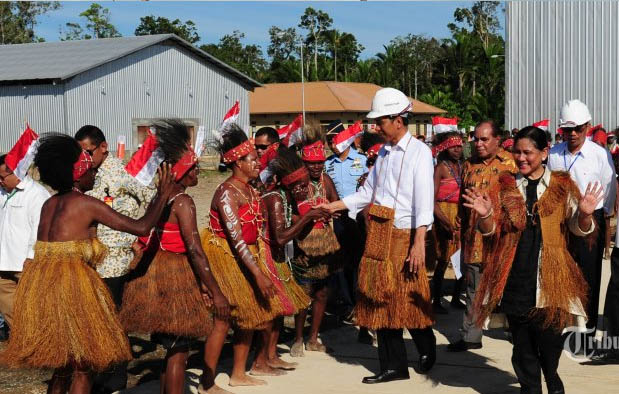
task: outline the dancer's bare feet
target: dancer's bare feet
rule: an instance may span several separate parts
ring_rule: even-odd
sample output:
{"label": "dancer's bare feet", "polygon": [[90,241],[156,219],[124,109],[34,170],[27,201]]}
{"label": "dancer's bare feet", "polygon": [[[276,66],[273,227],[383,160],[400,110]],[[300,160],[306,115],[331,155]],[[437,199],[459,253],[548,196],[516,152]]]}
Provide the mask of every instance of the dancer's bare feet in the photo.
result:
{"label": "dancer's bare feet", "polygon": [[233,394],[233,393],[222,388],[214,384],[209,388],[208,389],[204,389],[203,385],[199,383],[198,389],[198,393],[201,394]]}
{"label": "dancer's bare feet", "polygon": [[248,375],[244,374],[242,376],[238,377],[232,377],[230,378],[229,385],[233,387],[238,386],[252,386],[267,385],[267,382],[261,379],[254,378]]}
{"label": "dancer's bare feet", "polygon": [[295,370],[298,365],[298,363],[294,362],[287,362],[278,357],[276,357],[276,358],[268,360],[267,363],[270,367],[275,368],[276,368],[288,371],[289,370]]}
{"label": "dancer's bare feet", "polygon": [[295,341],[291,347],[290,352],[291,357],[304,357],[304,344],[302,340],[300,341]]}
{"label": "dancer's bare feet", "polygon": [[327,353],[332,353],[333,351],[332,349],[317,341],[311,341],[311,340],[307,342],[305,346],[305,350],[309,351],[313,351]]}
{"label": "dancer's bare feet", "polygon": [[254,365],[250,371],[249,374],[253,376],[281,376],[286,374],[285,370],[275,368],[268,365],[260,365],[254,364]]}

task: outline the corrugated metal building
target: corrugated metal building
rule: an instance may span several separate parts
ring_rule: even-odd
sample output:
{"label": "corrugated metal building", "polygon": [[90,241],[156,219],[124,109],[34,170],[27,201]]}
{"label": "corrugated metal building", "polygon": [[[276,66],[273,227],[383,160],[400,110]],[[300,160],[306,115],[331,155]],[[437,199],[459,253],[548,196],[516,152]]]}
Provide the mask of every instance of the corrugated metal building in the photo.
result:
{"label": "corrugated metal building", "polygon": [[618,112],[619,102],[619,76],[617,70],[619,56],[619,2],[611,1],[511,1],[506,4],[506,77],[507,83],[506,106],[506,126],[510,128],[526,126],[535,121],[547,118],[551,120],[549,130],[555,132],[561,107],[567,100],[577,98],[587,104],[592,114],[593,124],[602,123],[608,130],[619,126]]}
{"label": "corrugated metal building", "polygon": [[36,132],[58,131],[73,135],[83,124],[94,124],[103,130],[109,143],[115,148],[118,135],[125,135],[127,140],[126,150],[134,150],[144,137],[152,119],[163,117],[177,117],[183,119],[196,129],[203,124],[207,132],[217,128],[227,110],[238,100],[241,108],[238,123],[247,131],[249,127],[249,105],[248,92],[261,84],[174,35],[168,34],[147,36],[0,46],[0,151],[8,151],[23,131],[26,120]]}

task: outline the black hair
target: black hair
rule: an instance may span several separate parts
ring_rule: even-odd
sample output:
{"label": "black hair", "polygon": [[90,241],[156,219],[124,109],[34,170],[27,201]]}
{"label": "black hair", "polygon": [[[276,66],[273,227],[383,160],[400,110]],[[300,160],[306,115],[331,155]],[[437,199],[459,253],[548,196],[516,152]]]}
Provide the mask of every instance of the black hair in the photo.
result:
{"label": "black hair", "polygon": [[0,166],[4,164],[5,164],[5,160],[7,155],[5,154],[4,154],[0,156]]}
{"label": "black hair", "polygon": [[491,129],[492,136],[495,137],[500,137],[501,135],[501,130],[498,126],[496,122],[494,120],[486,119],[488,120],[483,120],[480,122],[475,126],[475,130],[479,127],[485,124],[486,124],[490,125]]}
{"label": "black hair", "polygon": [[106,141],[105,137],[102,131],[97,127],[93,125],[84,125],[76,132],[75,136],[75,140],[80,141],[80,142],[87,138],[89,139],[91,143],[97,146]]}
{"label": "black hair", "polygon": [[39,172],[41,181],[60,193],[66,192],[71,190],[73,186],[73,166],[78,159],[82,149],[76,139],[66,135],[57,133],[43,134],[39,139],[39,144],[37,152],[34,159],[34,163],[37,167]]}
{"label": "black hair", "polygon": [[286,176],[304,166],[304,164],[302,160],[295,151],[282,145],[280,145],[278,149],[278,153],[276,158],[272,160],[269,164],[269,168],[273,174],[277,176],[279,180],[283,179]]}
{"label": "black hair", "polygon": [[182,120],[173,118],[155,120],[153,125],[159,148],[163,151],[166,162],[170,164],[176,164],[187,150],[190,142],[190,135],[188,127]]}
{"label": "black hair", "polygon": [[368,132],[367,131],[362,134],[361,141],[361,148],[363,152],[367,152],[371,147],[377,144],[384,143],[386,142],[384,138],[381,134]]}
{"label": "black hair", "polygon": [[531,126],[527,126],[519,131],[514,138],[514,146],[521,139],[525,138],[530,139],[535,146],[538,150],[542,150],[548,147],[548,142],[547,137],[545,131],[537,127]]}
{"label": "black hair", "polygon": [[254,137],[257,138],[266,134],[268,142],[272,144],[275,143],[279,141],[279,135],[276,129],[272,127],[262,127],[255,133]]}
{"label": "black hair", "polygon": [[[230,150],[238,146],[242,143],[248,140],[248,138],[242,128],[235,123],[229,123],[221,132],[221,138],[215,140],[213,144],[222,157],[223,161],[223,155]],[[234,163],[225,164],[225,168],[232,168]],[[222,164],[224,163],[220,163],[219,167],[220,171],[223,171]]]}

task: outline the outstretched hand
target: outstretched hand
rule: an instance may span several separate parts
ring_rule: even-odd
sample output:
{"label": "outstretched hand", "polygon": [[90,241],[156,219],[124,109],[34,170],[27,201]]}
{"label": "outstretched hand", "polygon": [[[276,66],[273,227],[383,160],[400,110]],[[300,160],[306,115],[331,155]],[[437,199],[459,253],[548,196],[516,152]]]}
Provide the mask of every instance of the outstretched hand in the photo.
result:
{"label": "outstretched hand", "polygon": [[599,202],[604,198],[603,188],[601,186],[597,181],[593,186],[589,183],[584,194],[580,200],[578,206],[580,213],[587,216],[592,215]]}
{"label": "outstretched hand", "polygon": [[462,196],[465,201],[463,204],[466,207],[471,209],[477,213],[481,217],[485,217],[489,214],[492,209],[492,203],[489,197],[485,193],[479,192],[475,187],[470,189],[466,189]]}

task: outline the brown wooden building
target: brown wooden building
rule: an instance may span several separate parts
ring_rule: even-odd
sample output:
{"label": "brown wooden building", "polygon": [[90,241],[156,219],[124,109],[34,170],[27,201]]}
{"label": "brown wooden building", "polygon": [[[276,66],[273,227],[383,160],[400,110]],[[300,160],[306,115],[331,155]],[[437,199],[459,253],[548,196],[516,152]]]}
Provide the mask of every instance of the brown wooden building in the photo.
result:
{"label": "brown wooden building", "polygon": [[[375,84],[365,83],[319,81],[319,82],[305,82],[305,106],[306,120],[314,119],[325,125],[337,119],[341,120],[346,127],[351,124],[360,119],[364,125],[368,125],[368,120],[365,116],[369,112],[373,96],[381,87]],[[250,113],[250,128],[252,133],[262,126],[281,127],[289,123],[302,112],[302,83],[296,83],[287,83],[265,84],[249,93]],[[426,135],[426,125],[431,124],[431,117],[444,114],[446,111],[409,97],[413,105],[412,117],[409,126],[409,131],[416,135]]]}

